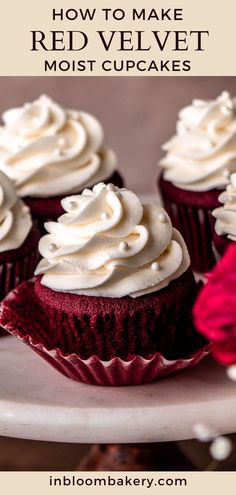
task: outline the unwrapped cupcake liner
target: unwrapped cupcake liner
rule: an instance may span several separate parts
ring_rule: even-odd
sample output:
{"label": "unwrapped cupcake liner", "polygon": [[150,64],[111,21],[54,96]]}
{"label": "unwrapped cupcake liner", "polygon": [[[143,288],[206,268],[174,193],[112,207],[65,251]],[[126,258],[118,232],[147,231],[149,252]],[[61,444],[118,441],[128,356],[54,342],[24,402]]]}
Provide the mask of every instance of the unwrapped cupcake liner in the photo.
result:
{"label": "unwrapped cupcake liner", "polygon": [[[160,352],[156,352],[148,358],[144,358],[138,355],[128,360],[124,360],[118,357],[114,357],[106,362],[93,355],[87,359],[83,359],[76,353],[66,354],[61,349],[50,347],[48,337],[49,333],[46,328],[42,326],[37,318],[37,312],[42,308],[37,308],[37,299],[34,292],[34,287],[33,280],[13,290],[5,299],[2,304],[0,318],[0,324],[10,333],[14,335],[30,347],[46,361],[58,371],[69,378],[89,384],[107,386],[137,385],[151,382],[176,371],[194,366],[209,353],[210,349],[209,344],[204,345],[189,356],[181,359],[169,360],[164,357]],[[22,287],[32,288],[32,292],[27,291],[27,296],[31,298],[33,316],[27,311],[18,303],[23,298]],[[32,324],[37,331],[32,334],[30,331]]]}
{"label": "unwrapped cupcake liner", "polygon": [[[209,346],[200,349],[187,359],[179,359],[171,361],[164,358],[160,353],[156,353],[149,359],[145,359],[141,356],[136,356],[128,362],[116,357],[108,361],[101,361],[97,356],[92,356],[86,360],[81,359],[78,355],[74,354],[65,356],[59,349],[48,350],[42,344],[33,342],[30,338],[22,340],[27,344],[45,360],[61,373],[69,378],[92,385],[109,386],[121,386],[138,385],[152,382],[178,370],[191,367],[195,365],[209,353]],[[16,336],[20,336],[15,333]]]}

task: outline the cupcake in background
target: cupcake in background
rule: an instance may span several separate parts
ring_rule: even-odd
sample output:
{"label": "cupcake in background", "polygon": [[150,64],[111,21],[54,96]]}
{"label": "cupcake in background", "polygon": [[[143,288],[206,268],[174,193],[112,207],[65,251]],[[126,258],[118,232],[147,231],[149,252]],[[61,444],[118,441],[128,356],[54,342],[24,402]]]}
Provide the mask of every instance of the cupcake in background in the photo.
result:
{"label": "cupcake in background", "polygon": [[212,212],[214,218],[216,218],[215,226],[214,241],[214,245],[219,255],[223,255],[225,251],[229,244],[236,241],[236,172],[230,176],[230,184],[228,184],[225,191],[219,195],[219,201],[224,205],[217,208]]}
{"label": "cupcake in background", "polygon": [[0,174],[0,301],[14,288],[23,281],[32,277],[39,259],[38,246],[40,235],[39,229],[33,223],[31,217],[29,208],[18,198],[12,183],[1,171]]}
{"label": "cupcake in background", "polygon": [[122,178],[116,170],[117,160],[113,151],[103,146],[103,128],[97,119],[88,113],[65,109],[48,97],[43,95],[31,103],[27,103],[21,107],[12,109],[5,112],[2,117],[3,125],[0,130],[0,169],[13,180],[18,195],[23,198],[30,208],[32,214],[41,224],[48,219],[55,219],[62,213],[61,200],[64,196],[80,192],[86,187],[90,187],[100,181],[113,182],[119,186],[123,185]]}
{"label": "cupcake in background", "polygon": [[39,248],[42,258],[36,270],[36,280],[24,283],[4,301],[0,324],[28,344],[61,372],[74,379],[101,385],[121,385],[145,383],[178,369],[191,366],[197,362],[206,354],[205,341],[196,333],[192,323],[191,310],[197,291],[197,287],[191,270],[188,252],[182,237],[172,226],[170,219],[163,209],[155,203],[143,205],[134,193],[126,189],[120,189],[111,184],[98,183],[92,190],[85,189],[81,195],[74,195],[63,199],[62,206],[65,212],[56,222],[49,222],[44,226],[49,233],[40,239]]}
{"label": "cupcake in background", "polygon": [[220,191],[224,189],[229,182],[230,174],[236,172],[236,99],[227,92],[223,92],[216,100],[193,100],[192,104],[180,111],[175,136],[163,146],[166,155],[160,162],[162,172],[159,183],[163,198],[165,207],[175,227],[179,229],[185,240],[189,250],[193,268],[200,273],[208,270],[215,264],[215,256],[212,244],[214,233],[214,225],[215,221],[211,211],[220,205],[218,198]]}

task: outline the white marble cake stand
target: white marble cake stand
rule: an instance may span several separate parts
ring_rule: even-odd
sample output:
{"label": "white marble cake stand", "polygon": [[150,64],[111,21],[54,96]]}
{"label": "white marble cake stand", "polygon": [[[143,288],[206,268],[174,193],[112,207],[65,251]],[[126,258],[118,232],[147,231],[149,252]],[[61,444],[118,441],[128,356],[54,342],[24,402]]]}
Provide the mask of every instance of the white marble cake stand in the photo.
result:
{"label": "white marble cake stand", "polygon": [[221,433],[236,432],[236,383],[231,382],[225,375],[225,370],[214,363],[208,358],[193,369],[181,372],[152,384],[141,386],[115,388],[94,386],[77,383],[59,374],[31,350],[15,338],[8,336],[0,339],[0,435],[27,439],[83,443],[135,443],[172,441],[193,438],[193,425],[197,422],[202,422],[214,428]]}

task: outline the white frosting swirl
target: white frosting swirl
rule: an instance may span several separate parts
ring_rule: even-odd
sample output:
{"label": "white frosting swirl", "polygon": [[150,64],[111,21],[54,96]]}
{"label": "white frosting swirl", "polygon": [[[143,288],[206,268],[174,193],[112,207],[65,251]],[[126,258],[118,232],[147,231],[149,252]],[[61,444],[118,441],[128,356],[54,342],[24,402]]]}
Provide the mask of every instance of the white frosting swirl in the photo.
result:
{"label": "white frosting swirl", "polygon": [[236,172],[230,176],[230,184],[227,186],[225,191],[220,194],[219,200],[224,205],[215,209],[212,213],[216,220],[215,226],[215,230],[218,235],[227,235],[228,238],[236,242]]}
{"label": "white frosting swirl", "polygon": [[12,109],[5,112],[2,117],[4,125],[0,129],[0,167],[14,182],[18,195],[22,197],[32,196],[37,197],[44,197],[68,194],[80,191],[86,186],[92,185],[99,181],[107,179],[113,174],[116,164],[116,156],[111,150],[102,148],[103,136],[103,130],[99,122],[91,115],[83,112],[73,111],[64,109],[47,96],[41,96],[40,98],[19,108]]}
{"label": "white frosting swirl", "polygon": [[159,162],[164,171],[164,178],[172,183],[176,186],[186,190],[199,191],[206,191],[214,189],[223,189],[227,184],[230,173],[236,172],[236,98],[231,97],[228,92],[223,92],[219,97],[214,100],[193,100],[192,105],[181,110],[179,114],[179,119],[177,123],[176,135],[163,145],[163,149],[167,152],[166,156]]}
{"label": "white frosting swirl", "polygon": [[26,238],[32,226],[32,222],[29,209],[20,199],[18,199],[12,183],[7,176],[0,171],[0,253],[15,249],[21,246]]}
{"label": "white frosting swirl", "polygon": [[186,271],[190,263],[186,246],[179,232],[173,229],[169,218],[165,211],[155,203],[142,205],[138,197],[132,192],[124,188],[119,189],[111,184],[107,186],[101,182],[91,190],[85,189],[81,195],[68,197],[62,200],[62,205],[66,213],[59,218],[57,222],[49,222],[44,225],[49,234],[41,238],[39,245],[40,252],[43,257],[36,270],[36,274],[43,274],[41,283],[53,290],[93,296],[114,297],[122,297],[128,295],[134,297],[160,290]]}

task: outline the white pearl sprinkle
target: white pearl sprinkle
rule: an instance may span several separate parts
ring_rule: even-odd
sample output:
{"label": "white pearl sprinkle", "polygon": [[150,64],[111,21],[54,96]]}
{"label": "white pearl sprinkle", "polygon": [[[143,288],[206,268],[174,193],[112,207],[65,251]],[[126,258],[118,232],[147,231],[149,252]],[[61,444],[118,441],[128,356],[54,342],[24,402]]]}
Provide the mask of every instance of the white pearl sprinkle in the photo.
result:
{"label": "white pearl sprinkle", "polygon": [[233,192],[234,192],[234,188],[232,184],[229,184],[226,188],[227,192],[230,192],[228,193]]}
{"label": "white pearl sprinkle", "polygon": [[57,244],[52,243],[50,244],[49,245],[48,249],[50,252],[54,252],[58,249],[56,245]]}
{"label": "white pearl sprinkle", "polygon": [[124,250],[122,251],[127,251],[129,247],[128,243],[124,241],[121,241],[119,244],[119,249]]}
{"label": "white pearl sprinkle", "polygon": [[156,271],[160,270],[160,264],[157,262],[153,262],[151,265],[151,269],[154,271]]}
{"label": "white pearl sprinkle", "polygon": [[102,220],[108,220],[110,217],[109,213],[107,212],[102,212],[101,217]]}
{"label": "white pearl sprinkle", "polygon": [[108,183],[106,187],[107,191],[110,191],[108,192],[113,191],[115,190],[115,188],[114,184],[110,183],[109,184]]}
{"label": "white pearl sprinkle", "polygon": [[66,142],[65,138],[62,137],[58,139],[58,145],[61,147],[65,146]]}
{"label": "white pearl sprinkle", "polygon": [[218,436],[212,443],[210,447],[210,452],[212,456],[215,460],[222,461],[228,458],[232,450],[232,443],[229,439],[229,438],[222,436]]}
{"label": "white pearl sprinkle", "polygon": [[67,207],[69,210],[73,210],[77,208],[78,207],[78,203],[75,201],[70,201],[69,203],[68,201]]}
{"label": "white pearl sprinkle", "polygon": [[166,219],[166,217],[164,213],[160,213],[158,216],[158,218],[159,222],[164,223],[165,223]]}
{"label": "white pearl sprinkle", "polygon": [[202,442],[207,442],[211,441],[214,437],[215,435],[214,433],[208,426],[201,423],[196,423],[193,428],[193,432],[195,436],[196,439]]}
{"label": "white pearl sprinkle", "polygon": [[228,367],[226,371],[228,378],[229,378],[234,381],[236,381],[236,364],[234,365],[232,365]]}

